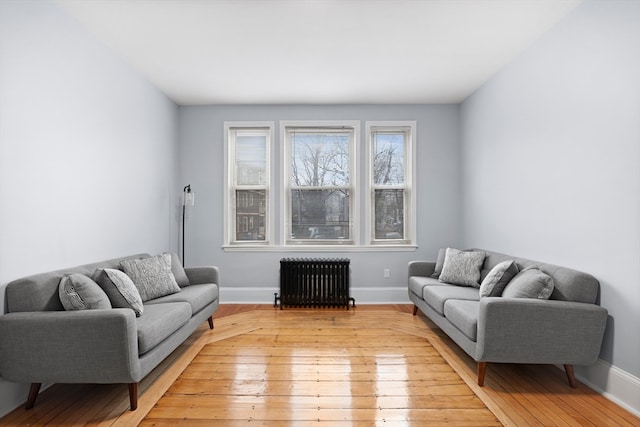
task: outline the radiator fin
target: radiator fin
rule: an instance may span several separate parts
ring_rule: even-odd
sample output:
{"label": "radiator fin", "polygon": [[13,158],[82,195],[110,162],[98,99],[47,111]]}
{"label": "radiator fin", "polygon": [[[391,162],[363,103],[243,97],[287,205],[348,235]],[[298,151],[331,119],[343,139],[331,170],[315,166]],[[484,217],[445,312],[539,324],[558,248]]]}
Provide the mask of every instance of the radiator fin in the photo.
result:
{"label": "radiator fin", "polygon": [[280,262],[280,296],[276,295],[275,305],[279,300],[281,310],[284,306],[291,307],[345,307],[349,309],[350,300],[355,308],[355,300],[350,297],[349,274],[350,259],[296,258],[282,258]]}

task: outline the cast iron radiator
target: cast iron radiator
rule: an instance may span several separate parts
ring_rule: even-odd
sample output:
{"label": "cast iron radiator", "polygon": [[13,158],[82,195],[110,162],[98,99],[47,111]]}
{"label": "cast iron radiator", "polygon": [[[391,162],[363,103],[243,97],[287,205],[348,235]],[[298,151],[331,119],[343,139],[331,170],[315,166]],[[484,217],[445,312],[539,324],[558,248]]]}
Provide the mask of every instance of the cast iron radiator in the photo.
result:
{"label": "cast iron radiator", "polygon": [[282,258],[280,262],[280,296],[276,292],[275,297],[274,308],[280,300],[280,310],[285,306],[294,307],[334,307],[345,306],[348,311],[350,300],[355,308],[355,299],[350,297],[349,280],[349,273],[350,259],[289,258]]}

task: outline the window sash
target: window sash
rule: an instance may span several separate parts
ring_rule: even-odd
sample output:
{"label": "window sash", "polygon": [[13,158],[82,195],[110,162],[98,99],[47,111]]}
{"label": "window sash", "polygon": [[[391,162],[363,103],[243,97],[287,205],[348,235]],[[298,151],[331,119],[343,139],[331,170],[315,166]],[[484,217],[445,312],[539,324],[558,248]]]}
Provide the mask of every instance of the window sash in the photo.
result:
{"label": "window sash", "polygon": [[[281,227],[283,231],[283,245],[316,245],[355,244],[357,237],[354,231],[357,212],[357,188],[355,184],[355,161],[358,122],[340,122],[339,125],[329,122],[311,125],[301,122],[281,122],[281,134],[284,140],[284,165],[282,178],[283,196],[283,211]],[[301,136],[313,140],[313,135],[342,136],[340,140],[327,142],[327,146],[336,144],[333,148],[337,150],[341,161],[334,164],[313,164],[319,168],[326,167],[324,179],[313,179],[318,173],[309,172],[305,178],[295,179],[294,162],[301,160],[295,158],[294,144],[300,143],[295,140]],[[346,196],[326,200],[324,205],[318,205],[324,212],[324,217],[310,213],[305,216],[302,210],[304,206],[297,206],[300,202],[300,195],[306,194],[310,195],[316,192],[337,193],[343,192]],[[311,161],[333,161],[336,159],[326,159],[321,156],[332,154],[329,148],[315,153],[317,157],[312,157]]]}
{"label": "window sash", "polygon": [[[369,245],[399,245],[413,244],[415,240],[415,232],[414,217],[415,203],[411,189],[414,176],[415,148],[414,144],[415,132],[415,122],[366,122],[367,137],[368,197],[366,208],[368,209],[366,232]],[[402,135],[401,150],[398,150],[400,143],[393,135]],[[377,145],[384,142],[385,137],[389,137],[387,146]],[[384,164],[375,163],[382,157]],[[380,173],[390,174],[381,178]]]}
{"label": "window sash", "polygon": [[262,190],[256,190],[236,189],[235,194],[235,211],[234,218],[236,224],[234,242],[256,241],[260,242],[266,240],[267,222],[267,206],[268,194],[266,189]]}
{"label": "window sash", "polygon": [[273,124],[269,122],[225,122],[226,146],[226,168],[225,177],[227,193],[225,197],[225,224],[226,229],[225,244],[234,245],[269,245],[272,239],[272,205],[271,176],[270,172],[271,164],[271,143],[273,131]]}

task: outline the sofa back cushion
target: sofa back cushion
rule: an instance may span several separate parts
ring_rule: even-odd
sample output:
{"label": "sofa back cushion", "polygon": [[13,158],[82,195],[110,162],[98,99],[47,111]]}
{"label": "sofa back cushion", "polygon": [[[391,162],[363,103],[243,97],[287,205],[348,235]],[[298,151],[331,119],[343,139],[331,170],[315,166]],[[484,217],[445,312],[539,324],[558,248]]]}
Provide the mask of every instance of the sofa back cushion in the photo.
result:
{"label": "sofa back cushion", "polygon": [[554,288],[552,293],[550,299],[555,300],[570,301],[588,303],[596,303],[598,298],[599,286],[598,280],[590,274],[568,268],[546,263],[525,259],[490,251],[483,249],[476,249],[484,251],[486,255],[481,274],[481,279],[484,279],[494,266],[503,261],[510,260],[514,260],[521,271],[528,267],[535,267],[552,277],[554,284]]}
{"label": "sofa back cushion", "polygon": [[150,255],[144,254],[139,254],[131,256],[118,258],[85,265],[32,275],[13,281],[7,285],[6,290],[7,312],[50,311],[57,311],[64,310],[58,294],[58,290],[61,279],[66,275],[76,273],[82,274],[91,277],[97,268],[108,268],[119,269],[121,260],[136,258],[147,257]]}

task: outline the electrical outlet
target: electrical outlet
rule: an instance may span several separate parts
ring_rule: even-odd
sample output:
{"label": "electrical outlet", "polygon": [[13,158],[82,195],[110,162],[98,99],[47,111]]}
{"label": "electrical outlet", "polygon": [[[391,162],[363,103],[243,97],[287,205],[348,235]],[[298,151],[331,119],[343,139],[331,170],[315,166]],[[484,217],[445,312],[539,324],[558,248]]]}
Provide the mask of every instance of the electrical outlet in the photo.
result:
{"label": "electrical outlet", "polygon": [[386,268],[385,268],[383,272],[384,276],[384,278],[389,278],[390,276],[390,269]]}

